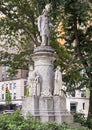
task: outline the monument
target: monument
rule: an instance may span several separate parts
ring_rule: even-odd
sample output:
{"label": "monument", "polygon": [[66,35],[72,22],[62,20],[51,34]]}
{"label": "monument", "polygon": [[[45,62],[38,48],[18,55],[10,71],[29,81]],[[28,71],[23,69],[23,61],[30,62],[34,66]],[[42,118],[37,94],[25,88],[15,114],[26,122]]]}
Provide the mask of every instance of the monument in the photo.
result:
{"label": "monument", "polygon": [[54,50],[50,45],[50,28],[52,25],[47,15],[50,10],[51,5],[49,4],[47,4],[41,15],[38,18],[38,29],[40,33],[41,39],[41,45],[35,48],[33,53],[32,55],[32,59],[34,62],[34,64],[33,69],[30,65],[28,80],[29,92],[29,97],[25,97],[22,104],[22,112],[25,117],[29,111],[34,117],[35,118],[39,119],[43,122],[50,121],[55,121],[59,123],[62,122],[72,123],[73,122],[73,118],[71,114],[66,110],[66,101],[65,88],[63,88],[62,81],[62,76],[60,66],[57,66],[55,73],[53,64],[56,58],[56,54]]}

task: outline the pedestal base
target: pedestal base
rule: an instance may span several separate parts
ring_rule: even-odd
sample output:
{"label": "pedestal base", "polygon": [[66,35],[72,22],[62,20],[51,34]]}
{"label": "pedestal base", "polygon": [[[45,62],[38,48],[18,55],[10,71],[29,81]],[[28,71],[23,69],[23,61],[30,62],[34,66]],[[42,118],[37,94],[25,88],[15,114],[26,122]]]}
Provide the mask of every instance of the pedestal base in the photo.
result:
{"label": "pedestal base", "polygon": [[40,97],[39,100],[39,108],[40,120],[43,122],[50,121],[54,121],[55,120],[54,117],[54,111],[53,107],[54,109],[53,97]]}
{"label": "pedestal base", "polygon": [[54,62],[56,58],[56,54],[54,50],[49,46],[40,46],[36,48],[35,47],[34,52],[31,57],[34,62],[34,70],[39,76],[40,81],[39,79],[40,86],[39,84],[40,90],[40,96],[36,96],[36,93],[35,96],[26,97],[23,102],[22,107],[22,112],[25,117],[29,111],[34,117],[39,119],[43,122],[50,121],[56,121],[58,123],[63,122],[67,122],[67,123],[71,122],[72,124],[73,120],[72,115],[69,114],[66,109],[66,98],[63,96],[53,96],[54,88],[54,75],[55,77],[53,62]]}
{"label": "pedestal base", "polygon": [[54,104],[54,109],[55,121],[59,123],[63,122],[67,122],[68,124],[69,120],[71,122],[74,120],[69,118],[73,118],[72,117],[68,112],[66,109],[66,98],[65,97],[57,96],[53,96]]}
{"label": "pedestal base", "polygon": [[25,118],[29,112],[30,113],[31,113],[33,117],[34,115],[34,117],[39,119],[39,96],[32,96],[24,98],[23,102],[22,103],[22,113]]}
{"label": "pedestal base", "polygon": [[66,109],[66,103],[64,98],[63,100],[63,97],[58,96],[46,97],[38,96],[35,96],[31,97],[26,97],[23,102],[22,107],[22,112],[25,117],[29,111],[33,116],[34,117],[37,119],[39,119],[42,121],[40,122],[54,121],[58,123],[66,122],[67,123],[73,123],[73,117]]}

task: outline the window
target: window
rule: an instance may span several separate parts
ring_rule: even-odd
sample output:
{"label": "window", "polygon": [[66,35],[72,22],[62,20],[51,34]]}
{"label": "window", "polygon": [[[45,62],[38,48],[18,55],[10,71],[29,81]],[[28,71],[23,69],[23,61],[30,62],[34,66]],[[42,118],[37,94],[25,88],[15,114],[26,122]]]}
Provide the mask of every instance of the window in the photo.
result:
{"label": "window", "polygon": [[6,79],[9,79],[9,74],[6,74]]}
{"label": "window", "polygon": [[6,66],[6,71],[10,70],[9,69],[9,66]]}
{"label": "window", "polygon": [[81,92],[81,97],[86,97],[86,90],[80,90]]}
{"label": "window", "polygon": [[15,45],[11,47],[11,50],[16,51],[18,50],[17,45],[16,47]]}
{"label": "window", "polygon": [[6,87],[8,87],[8,84],[6,84]]}
{"label": "window", "polygon": [[85,110],[85,103],[83,103],[83,110]]}
{"label": "window", "polygon": [[4,85],[2,85],[2,92],[4,89]]}
{"label": "window", "polygon": [[13,98],[14,99],[16,99],[16,93],[14,93]]}
{"label": "window", "polygon": [[2,73],[6,73],[4,72],[8,71],[9,67],[7,66],[2,66]]}
{"label": "window", "polygon": [[13,84],[13,89],[17,88],[16,87],[16,83]]}
{"label": "window", "polygon": [[75,91],[71,91],[70,93],[69,91],[69,95],[73,97],[75,97]]}
{"label": "window", "polygon": [[6,67],[4,66],[2,66],[2,72],[3,74],[6,70]]}
{"label": "window", "polygon": [[9,89],[12,90],[12,83],[9,84]]}
{"label": "window", "polygon": [[2,94],[2,99],[4,99],[4,94]]}
{"label": "window", "polygon": [[76,112],[77,107],[77,103],[70,103],[70,111],[72,112]]}
{"label": "window", "polygon": [[2,80],[4,80],[8,78],[9,78],[9,76],[6,72],[8,71],[9,67],[7,66],[2,66]]}
{"label": "window", "polygon": [[4,74],[3,73],[2,76],[2,82],[5,78]]}

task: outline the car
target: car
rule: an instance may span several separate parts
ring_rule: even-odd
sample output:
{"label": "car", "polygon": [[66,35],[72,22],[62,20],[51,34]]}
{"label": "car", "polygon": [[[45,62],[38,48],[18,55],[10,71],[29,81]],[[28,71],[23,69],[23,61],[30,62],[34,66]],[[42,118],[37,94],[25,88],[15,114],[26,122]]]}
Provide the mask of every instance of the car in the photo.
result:
{"label": "car", "polygon": [[5,110],[4,109],[3,114],[13,114],[14,112],[14,110]]}

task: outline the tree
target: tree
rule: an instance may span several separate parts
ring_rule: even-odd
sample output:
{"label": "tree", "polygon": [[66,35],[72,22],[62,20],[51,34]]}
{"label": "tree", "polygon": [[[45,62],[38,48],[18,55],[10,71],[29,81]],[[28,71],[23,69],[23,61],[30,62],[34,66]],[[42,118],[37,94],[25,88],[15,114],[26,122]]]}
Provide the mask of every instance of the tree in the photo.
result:
{"label": "tree", "polygon": [[[68,76],[66,76],[68,80],[68,84],[73,86],[75,89],[75,85],[78,88],[86,87],[90,89],[89,105],[88,120],[91,120],[92,118],[92,79],[91,81],[92,77],[92,23],[91,25],[92,19],[92,15],[91,11],[92,11],[91,5],[92,7],[92,2],[90,1],[73,0],[69,0],[64,2],[64,13],[65,15],[63,21],[62,21],[65,33],[66,41],[66,48],[71,51],[69,52],[73,55],[72,56],[71,62],[67,63],[71,65],[70,68],[68,65],[68,70],[66,74]],[[88,124],[90,125],[88,126],[92,128],[92,124]]]}
{"label": "tree", "polygon": [[[1,30],[0,33],[1,47],[2,47],[6,50],[4,51],[0,51],[0,63],[6,65],[10,67],[9,72],[11,72],[12,76],[13,76],[15,72],[12,72],[18,68],[23,68],[27,69],[28,67],[28,63],[31,62],[31,54],[33,50],[34,45],[37,46],[40,44],[38,39],[39,35],[39,33],[37,27],[37,19],[40,14],[41,14],[43,9],[48,2],[52,2],[52,8],[54,8],[54,11],[51,12],[50,16],[53,15],[54,19],[52,19],[53,24],[54,23],[56,22],[58,18],[56,14],[57,11],[59,12],[59,10],[57,10],[57,6],[58,5],[60,0],[57,3],[56,0],[53,3],[53,0],[49,1],[41,0],[22,0],[24,1],[18,0],[19,1],[14,0],[12,1],[2,0],[0,3],[0,15],[1,13],[2,17],[0,17],[0,26]],[[14,53],[9,54],[8,52],[10,48],[12,48],[13,45],[13,50],[16,49],[17,53],[14,54]],[[13,68],[13,71],[10,69]]]}
{"label": "tree", "polygon": [[[0,3],[0,11],[3,16],[0,20],[0,25],[1,29],[0,33],[0,37],[3,42],[1,46],[7,50],[11,47],[16,47],[18,53],[14,54],[13,53],[9,54],[8,51],[4,51],[6,52],[1,51],[0,56],[1,61],[0,62],[2,64],[8,65],[11,69],[12,67],[14,72],[17,68],[27,68],[29,62],[31,62],[31,54],[33,50],[34,45],[37,46],[40,44],[38,39],[39,35],[39,33],[37,29],[37,17],[41,14],[42,10],[47,3],[51,2],[52,6],[52,10],[49,15],[54,26],[55,25],[56,25],[60,22],[62,22],[63,30],[64,34],[60,37],[65,39],[66,40],[65,47],[61,47],[61,45],[57,44],[58,31],[56,30],[55,30],[54,34],[52,29],[52,31],[51,44],[55,49],[58,55],[58,59],[55,63],[55,67],[57,64],[61,65],[62,72],[64,73],[63,75],[63,79],[69,87],[67,88],[72,89],[74,89],[84,87],[88,87],[90,91],[89,108],[88,121],[92,116],[92,80],[91,82],[92,76],[92,52],[92,37],[91,39],[92,33],[91,16],[91,10],[92,12],[91,6],[92,2],[90,0],[86,1],[80,0],[66,0],[68,1],[60,0],[22,0],[24,1],[18,0],[11,0],[13,1],[2,0]],[[12,70],[11,71],[13,74]]]}

